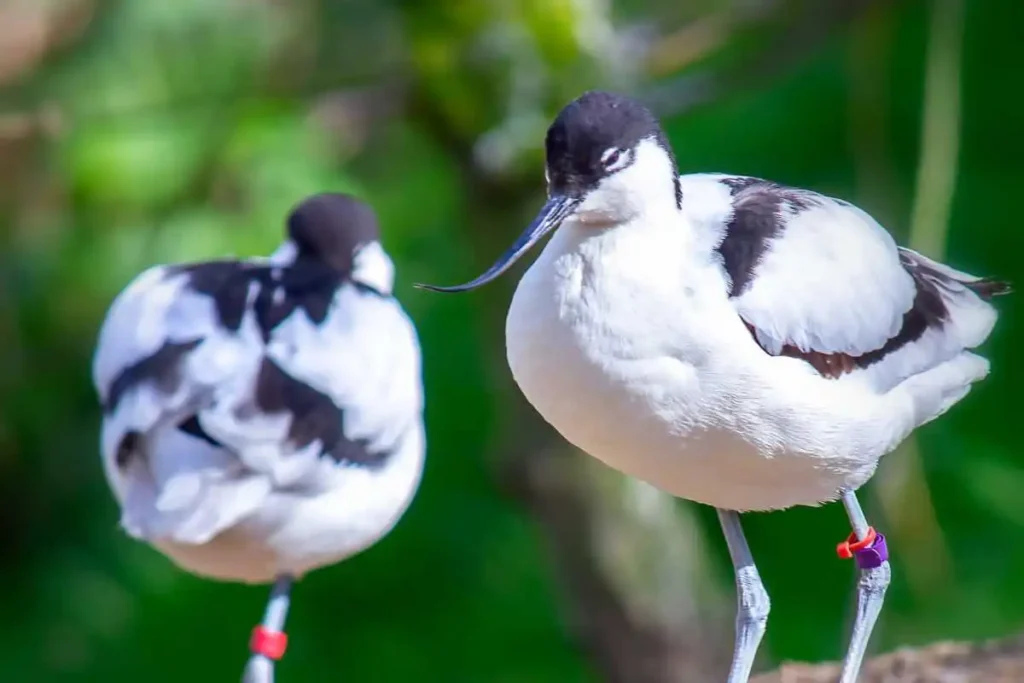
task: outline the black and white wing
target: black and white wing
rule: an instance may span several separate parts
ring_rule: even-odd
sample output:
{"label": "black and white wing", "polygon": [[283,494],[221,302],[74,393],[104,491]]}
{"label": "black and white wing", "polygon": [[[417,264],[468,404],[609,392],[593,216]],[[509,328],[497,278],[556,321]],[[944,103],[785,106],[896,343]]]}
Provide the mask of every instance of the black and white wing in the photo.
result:
{"label": "black and white wing", "polygon": [[1007,285],[962,273],[895,244],[890,234],[862,210],[845,201],[751,177],[716,174],[682,175],[684,209],[700,227],[728,277],[730,299],[762,348],[769,354],[802,357],[824,376],[837,377],[858,369],[865,371],[882,391],[903,379],[980,344],[990,334],[997,312],[986,300],[1009,289]]}
{"label": "black and white wing", "polygon": [[422,407],[419,349],[414,329],[395,299],[342,280],[323,268],[280,268],[269,262],[222,261],[184,266],[159,266],[144,272],[116,298],[103,324],[93,365],[93,379],[104,408],[102,451],[107,476],[124,510],[123,525],[136,536],[169,537],[182,542],[203,542],[255,509],[273,489],[288,488],[300,491],[322,485],[325,465],[381,467],[408,430],[419,428]]}

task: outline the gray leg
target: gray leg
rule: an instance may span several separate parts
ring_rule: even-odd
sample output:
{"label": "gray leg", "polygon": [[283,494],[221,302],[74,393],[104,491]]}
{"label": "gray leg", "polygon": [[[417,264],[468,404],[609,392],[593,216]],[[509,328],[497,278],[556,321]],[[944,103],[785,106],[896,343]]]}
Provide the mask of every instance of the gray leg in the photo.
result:
{"label": "gray leg", "polygon": [[770,601],[753,560],[741,526],[739,515],[736,511],[717,509],[718,514],[734,567],[737,593],[736,639],[728,683],[747,683],[759,645],[763,637],[770,608]]}
{"label": "gray leg", "polygon": [[[857,679],[870,637],[882,607],[886,590],[890,582],[891,573],[883,538],[875,544],[876,552],[873,562],[867,562],[868,568],[861,564],[858,592],[857,610],[850,643],[844,660],[840,683],[855,683]],[[869,528],[860,505],[853,491],[843,491],[842,501],[851,523],[854,533],[858,540],[863,540],[866,536]]]}
{"label": "gray leg", "polygon": [[[274,583],[260,628],[266,633],[283,635],[283,630],[290,602],[290,591],[295,579],[288,575],[280,575]],[[242,679],[242,683],[274,683],[274,662],[277,657],[273,657],[254,651],[247,664]]]}

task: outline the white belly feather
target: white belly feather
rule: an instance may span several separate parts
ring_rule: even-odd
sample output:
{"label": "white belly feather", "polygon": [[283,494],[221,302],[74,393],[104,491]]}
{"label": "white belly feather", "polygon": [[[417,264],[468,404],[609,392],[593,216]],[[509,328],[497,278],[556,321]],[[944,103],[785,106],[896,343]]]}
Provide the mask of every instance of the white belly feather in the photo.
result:
{"label": "white belly feather", "polygon": [[[749,338],[727,301],[702,293],[715,290],[714,271],[681,262],[688,246],[620,230],[599,233],[565,224],[519,283],[510,307],[506,326],[508,362],[515,380],[534,408],[569,442],[612,467],[677,496],[717,507],[739,510],[765,510],[816,504],[835,499],[841,488],[857,488],[871,477],[879,457],[893,448],[910,431],[894,419],[878,421],[874,439],[852,438],[842,443],[844,428],[823,436],[812,406],[788,408],[789,395],[773,400],[772,385],[789,379],[795,393],[814,386],[825,408],[866,398],[854,379],[822,380],[796,359],[766,357]],[[858,417],[868,411],[852,405]]]}

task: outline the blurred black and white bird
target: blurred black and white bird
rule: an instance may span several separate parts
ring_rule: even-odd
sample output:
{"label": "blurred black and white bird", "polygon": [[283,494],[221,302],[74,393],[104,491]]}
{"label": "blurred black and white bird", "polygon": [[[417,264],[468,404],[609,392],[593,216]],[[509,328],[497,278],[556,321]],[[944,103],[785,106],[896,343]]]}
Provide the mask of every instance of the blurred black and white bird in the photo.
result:
{"label": "blurred black and white bird", "polygon": [[537,411],[571,443],[607,464],[677,496],[716,507],[736,571],[738,599],[737,636],[729,683],[746,682],[767,622],[769,601],[740,526],[739,514],[842,500],[854,531],[838,548],[841,556],[855,558],[860,569],[857,614],[840,681],[854,683],[890,577],[884,536],[869,527],[854,493],[874,474],[878,461],[917,428],[946,412],[989,372],[989,362],[969,351],[987,339],[998,317],[988,299],[1010,290],[1005,283],[974,277],[897,246],[889,234],[867,214],[845,201],[751,177],[720,174],[678,175],[673,152],[655,116],[636,100],[592,91],[563,108],[546,135],[547,204],[514,245],[484,275],[461,287],[424,287],[441,291],[465,291],[492,281],[550,231],[554,235],[518,284],[506,320],[507,361],[518,385]]}
{"label": "blurred black and white bird", "polygon": [[244,683],[269,683],[286,643],[283,627],[292,583],[311,570],[339,561],[372,545],[392,528],[410,504],[420,481],[425,455],[420,349],[414,326],[392,294],[393,264],[380,243],[376,217],[370,207],[345,194],[319,194],[302,201],[287,218],[287,240],[270,257],[155,266],[140,274],[114,301],[101,328],[93,365],[93,380],[103,406],[102,458],[105,474],[122,511],[121,525],[130,536],[153,545],[186,571],[214,579],[250,583],[274,583],[264,620],[254,631]]}

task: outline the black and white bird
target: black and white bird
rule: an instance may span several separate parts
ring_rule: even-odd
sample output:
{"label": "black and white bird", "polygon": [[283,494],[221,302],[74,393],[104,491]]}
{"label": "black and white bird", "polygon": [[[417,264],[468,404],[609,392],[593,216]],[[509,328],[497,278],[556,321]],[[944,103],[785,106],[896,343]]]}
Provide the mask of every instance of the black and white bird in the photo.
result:
{"label": "black and white bird", "polygon": [[254,631],[244,683],[269,683],[287,642],[283,630],[292,582],[312,570],[339,561],[372,545],[390,530],[407,509],[419,485],[425,454],[420,348],[414,326],[392,294],[394,265],[380,244],[376,217],[370,207],[345,194],[320,194],[305,199],[288,216],[286,242],[269,257],[156,266],[143,272],[116,297],[101,328],[93,365],[93,380],[103,406],[102,458],[105,474],[122,511],[121,525],[130,536],[151,544],[185,570],[214,579],[250,583],[275,583],[264,619]]}
{"label": "black and white bird", "polygon": [[873,475],[878,461],[916,429],[952,408],[989,370],[989,362],[969,351],[986,340],[998,316],[988,299],[1009,290],[1006,284],[965,274],[899,246],[869,215],[845,201],[751,177],[720,174],[678,175],[673,152],[655,116],[638,102],[612,94],[590,91],[563,108],[546,135],[547,204],[514,245],[481,277],[459,287],[424,287],[441,291],[466,291],[493,280],[548,233],[555,233],[518,284],[506,320],[507,359],[516,382],[537,411],[571,443],[605,463],[672,494],[717,508],[736,572],[738,599],[737,636],[729,683],[746,682],[769,615],[769,602],[742,531],[738,513],[817,505],[841,498],[854,529],[839,554],[856,558],[861,571],[858,609],[841,681],[854,682],[890,578],[884,536],[869,528],[854,493]]}

